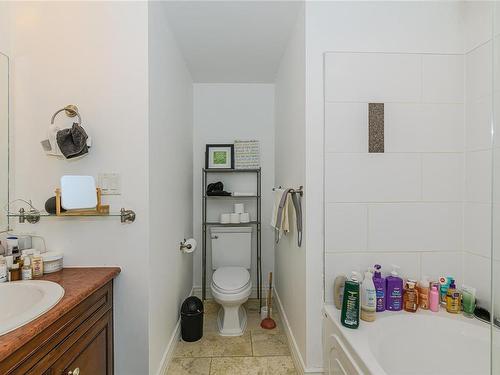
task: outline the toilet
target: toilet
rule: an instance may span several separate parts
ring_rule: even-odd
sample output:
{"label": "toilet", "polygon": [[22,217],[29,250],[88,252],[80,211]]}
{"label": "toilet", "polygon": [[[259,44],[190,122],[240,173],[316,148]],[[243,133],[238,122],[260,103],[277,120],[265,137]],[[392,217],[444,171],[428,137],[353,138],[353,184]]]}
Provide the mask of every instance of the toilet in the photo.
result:
{"label": "toilet", "polygon": [[221,305],[217,319],[219,333],[223,336],[238,336],[244,333],[247,323],[247,315],[243,305],[248,299],[252,290],[252,284],[249,271],[251,266],[251,247],[252,227],[211,227],[212,268],[214,271],[212,276],[211,293],[216,302]]}

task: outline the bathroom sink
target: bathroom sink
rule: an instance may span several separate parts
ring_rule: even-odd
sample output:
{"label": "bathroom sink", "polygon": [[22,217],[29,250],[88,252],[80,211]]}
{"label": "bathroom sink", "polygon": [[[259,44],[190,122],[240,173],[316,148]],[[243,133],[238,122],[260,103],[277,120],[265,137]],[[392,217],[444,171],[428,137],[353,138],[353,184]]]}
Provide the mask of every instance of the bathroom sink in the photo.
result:
{"label": "bathroom sink", "polygon": [[21,281],[0,283],[0,336],[5,334],[28,323],[48,311],[57,304],[64,294],[64,290],[59,284],[49,281],[32,280],[28,281]]}

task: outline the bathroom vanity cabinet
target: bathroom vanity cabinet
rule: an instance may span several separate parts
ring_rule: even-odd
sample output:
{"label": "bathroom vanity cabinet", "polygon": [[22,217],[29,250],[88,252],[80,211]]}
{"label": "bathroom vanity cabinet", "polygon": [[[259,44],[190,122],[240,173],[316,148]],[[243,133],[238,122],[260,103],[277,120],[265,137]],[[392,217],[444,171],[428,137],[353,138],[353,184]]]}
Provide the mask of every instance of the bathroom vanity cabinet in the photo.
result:
{"label": "bathroom vanity cabinet", "polygon": [[[5,375],[23,374],[64,375],[113,375],[113,283],[111,279],[94,291],[87,297],[65,312],[48,326],[32,337],[26,337],[26,342],[7,357],[0,361],[0,374]],[[57,309],[57,305],[52,309]]]}

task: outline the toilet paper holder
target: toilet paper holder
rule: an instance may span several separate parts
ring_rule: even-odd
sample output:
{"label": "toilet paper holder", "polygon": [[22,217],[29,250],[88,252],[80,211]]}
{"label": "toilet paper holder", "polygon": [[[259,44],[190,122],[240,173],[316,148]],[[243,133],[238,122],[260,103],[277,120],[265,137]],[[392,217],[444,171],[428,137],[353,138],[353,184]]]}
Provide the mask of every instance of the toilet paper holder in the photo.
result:
{"label": "toilet paper holder", "polygon": [[183,241],[180,242],[180,246],[179,249],[180,251],[185,253],[189,253],[193,252],[196,248],[196,241],[193,239],[186,240],[184,237]]}

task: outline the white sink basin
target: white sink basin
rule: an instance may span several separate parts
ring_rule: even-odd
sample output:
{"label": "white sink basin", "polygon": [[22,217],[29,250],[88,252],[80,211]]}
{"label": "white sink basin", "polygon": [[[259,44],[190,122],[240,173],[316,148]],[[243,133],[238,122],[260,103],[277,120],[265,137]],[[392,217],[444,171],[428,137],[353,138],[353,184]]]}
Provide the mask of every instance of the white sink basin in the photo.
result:
{"label": "white sink basin", "polygon": [[0,301],[1,306],[0,313],[0,336],[24,325],[35,319],[49,310],[58,303],[64,294],[64,289],[58,284],[50,281],[32,280],[30,281],[21,281],[0,283]]}

